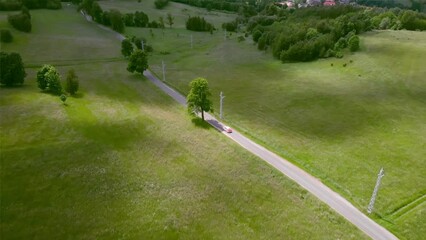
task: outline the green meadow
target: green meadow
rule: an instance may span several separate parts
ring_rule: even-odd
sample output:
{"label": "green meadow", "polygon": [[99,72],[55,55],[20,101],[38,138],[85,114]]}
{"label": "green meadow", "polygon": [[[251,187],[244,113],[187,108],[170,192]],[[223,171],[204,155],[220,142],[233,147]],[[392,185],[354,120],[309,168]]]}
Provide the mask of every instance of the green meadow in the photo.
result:
{"label": "green meadow", "polygon": [[[303,168],[351,201],[359,209],[366,212],[379,170],[383,167],[385,172],[372,218],[392,231],[400,238],[419,239],[426,234],[425,221],[425,183],[426,127],[426,67],[426,33],[406,31],[378,31],[366,33],[361,36],[361,51],[353,54],[348,52],[342,59],[330,58],[308,63],[294,63],[284,64],[272,58],[271,53],[258,51],[249,37],[243,42],[237,42],[238,33],[228,34],[227,39],[221,29],[212,34],[191,32],[177,26],[170,29],[150,29],[127,28],[126,34],[146,38],[155,50],[150,59],[150,68],[162,78],[161,64],[163,60],[166,65],[166,82],[184,94],[189,90],[188,83],[193,79],[200,76],[208,79],[211,87],[217,116],[219,115],[219,94],[222,90],[226,96],[224,107],[225,122],[248,135],[259,143]],[[165,10],[177,15],[180,10],[167,6]],[[225,19],[211,21],[218,29]],[[109,6],[119,6],[118,2],[109,2]]]}
{"label": "green meadow", "polygon": [[[120,45],[113,34],[85,21],[71,6],[58,11],[32,10],[33,33],[27,34],[13,31],[14,43],[2,45],[2,51],[18,51],[23,58],[28,75],[22,87],[0,88],[0,126],[1,160],[0,169],[1,195],[0,217],[0,239],[366,239],[365,235],[321,202],[271,167],[207,125],[194,122],[184,109],[143,77],[130,74],[125,70],[127,63],[121,56]],[[35,73],[41,64],[54,64],[65,79],[67,70],[74,68],[80,80],[80,93],[75,97],[69,97],[65,106],[56,96],[40,92],[36,86]],[[0,27],[7,27],[6,12],[0,12]]]}

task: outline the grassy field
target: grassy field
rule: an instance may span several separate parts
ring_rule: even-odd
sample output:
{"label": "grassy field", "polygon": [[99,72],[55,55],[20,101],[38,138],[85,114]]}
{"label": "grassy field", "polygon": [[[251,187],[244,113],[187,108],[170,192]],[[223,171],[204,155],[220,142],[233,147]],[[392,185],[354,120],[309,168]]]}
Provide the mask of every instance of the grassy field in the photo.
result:
{"label": "grassy field", "polygon": [[[70,68],[74,68],[80,80],[81,94],[67,99],[68,106],[63,105],[58,97],[39,92],[35,82],[35,68],[26,68],[28,75],[22,88],[0,88],[0,140],[1,146],[0,183],[0,217],[0,239],[364,239],[366,236],[315,198],[265,163],[247,152],[212,128],[194,125],[185,110],[144,78],[126,73],[126,63],[120,56],[120,44],[111,33],[101,31],[93,24],[87,23],[71,8],[58,11],[37,10],[31,11],[34,30],[30,35],[13,31],[15,43],[2,45],[2,50],[19,52],[28,66],[49,63],[57,66],[63,77]],[[4,16],[3,11],[0,15],[0,25],[5,27]]]}
{"label": "grassy field", "polygon": [[[371,196],[379,169],[383,166],[386,172],[375,207],[375,213],[372,217],[402,238],[419,239],[426,234],[425,203],[426,189],[424,183],[426,144],[426,110],[425,106],[426,78],[426,32],[382,31],[367,33],[361,36],[362,50],[355,54],[347,53],[343,59],[329,59],[306,63],[283,64],[271,58],[271,53],[257,51],[250,39],[240,43],[236,41],[237,33],[225,40],[223,31],[218,31],[213,34],[193,33],[177,27],[172,29],[153,30],[154,36],[146,29],[128,28],[126,34],[145,37],[155,50],[150,59],[151,69],[161,77],[161,60],[166,63],[166,82],[183,93],[187,93],[189,81],[199,76],[208,78],[213,92],[215,109],[219,109],[219,91],[225,91],[225,122],[244,132],[263,145],[297,164],[322,180],[365,212]],[[192,49],[189,41],[192,34],[194,43]]]}
{"label": "grassy field", "polygon": [[154,3],[155,0],[143,0],[139,3],[134,0],[112,0],[110,1],[100,1],[99,3],[102,9],[106,10],[113,9],[117,9],[123,13],[133,13],[136,11],[142,11],[148,15],[150,21],[156,20],[158,22],[159,18],[162,16],[166,24],[166,19],[167,13],[171,13],[174,18],[174,23],[173,27],[180,28],[185,28],[185,23],[189,16],[203,16],[207,22],[214,23],[215,28],[221,28],[222,23],[231,21],[235,20],[235,15],[229,13],[213,11],[207,11],[206,9],[198,8],[186,5],[180,3],[170,2],[167,6],[162,9],[156,9]]}

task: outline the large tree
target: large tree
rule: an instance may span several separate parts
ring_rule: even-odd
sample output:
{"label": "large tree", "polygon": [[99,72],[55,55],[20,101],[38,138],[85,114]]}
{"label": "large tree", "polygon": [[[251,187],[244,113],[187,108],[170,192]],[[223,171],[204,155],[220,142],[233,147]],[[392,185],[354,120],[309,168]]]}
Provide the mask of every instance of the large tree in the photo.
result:
{"label": "large tree", "polygon": [[192,113],[201,112],[203,121],[204,119],[204,111],[208,112],[213,110],[212,106],[212,102],[209,98],[211,95],[208,84],[207,80],[203,78],[197,78],[193,80],[192,80],[189,85],[190,87],[190,91],[187,97],[188,112],[192,114]]}
{"label": "large tree", "polygon": [[8,86],[18,85],[22,85],[24,81],[26,74],[23,63],[21,57],[18,53],[11,53],[9,54],[4,52],[0,52],[0,84]]}
{"label": "large tree", "polygon": [[38,86],[41,90],[50,92],[59,95],[62,93],[61,79],[60,75],[57,70],[53,66],[49,65],[45,65],[37,71],[37,80]]}
{"label": "large tree", "polygon": [[136,49],[131,55],[129,59],[129,61],[127,69],[130,72],[136,72],[142,74],[148,67],[148,65],[147,54],[143,51],[139,49]]}

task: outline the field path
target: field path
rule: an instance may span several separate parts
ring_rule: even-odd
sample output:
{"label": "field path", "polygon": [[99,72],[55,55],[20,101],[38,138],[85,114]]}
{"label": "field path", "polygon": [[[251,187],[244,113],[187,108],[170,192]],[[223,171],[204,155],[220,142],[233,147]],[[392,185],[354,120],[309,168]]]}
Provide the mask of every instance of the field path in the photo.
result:
{"label": "field path", "polygon": [[[316,178],[312,176],[283,158],[257,144],[240,133],[236,131],[230,134],[225,132],[223,128],[224,124],[208,113],[205,113],[205,120],[219,131],[236,142],[244,148],[262,159],[274,167],[301,186],[337,212],[373,239],[380,240],[388,240],[399,239],[386,229],[375,222],[368,217],[337,193],[333,191]],[[148,70],[143,73],[150,81],[175,100],[182,105],[186,106],[186,98],[182,95],[161,81]],[[98,24],[98,26],[112,32],[120,41],[124,39],[124,36]],[[82,12],[88,21],[92,22],[90,17],[87,16]]]}

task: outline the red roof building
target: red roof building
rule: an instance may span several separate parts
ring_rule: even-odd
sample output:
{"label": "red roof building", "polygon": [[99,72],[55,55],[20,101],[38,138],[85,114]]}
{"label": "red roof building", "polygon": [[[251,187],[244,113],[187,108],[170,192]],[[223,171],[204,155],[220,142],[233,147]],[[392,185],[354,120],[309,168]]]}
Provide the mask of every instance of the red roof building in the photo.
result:
{"label": "red roof building", "polygon": [[325,6],[334,6],[336,4],[334,0],[327,0],[322,4]]}

